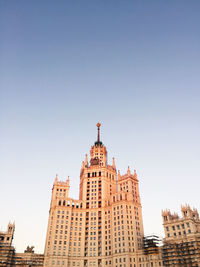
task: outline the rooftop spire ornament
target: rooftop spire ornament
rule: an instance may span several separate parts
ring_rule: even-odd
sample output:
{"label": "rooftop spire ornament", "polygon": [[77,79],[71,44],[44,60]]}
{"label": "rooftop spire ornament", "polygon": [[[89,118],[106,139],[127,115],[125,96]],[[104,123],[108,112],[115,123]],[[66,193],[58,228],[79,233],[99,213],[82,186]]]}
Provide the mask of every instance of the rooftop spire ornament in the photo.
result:
{"label": "rooftop spire ornament", "polygon": [[101,123],[97,123],[97,125],[96,125],[98,129],[97,142],[100,142],[100,129]]}

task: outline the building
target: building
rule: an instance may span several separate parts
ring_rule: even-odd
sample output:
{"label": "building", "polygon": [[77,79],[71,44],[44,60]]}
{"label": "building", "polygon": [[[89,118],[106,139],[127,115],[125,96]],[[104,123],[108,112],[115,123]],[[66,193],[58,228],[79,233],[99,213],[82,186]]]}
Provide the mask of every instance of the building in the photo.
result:
{"label": "building", "polygon": [[12,242],[14,234],[15,228],[15,224],[9,223],[7,227],[7,231],[3,232],[0,232],[0,266],[4,266],[8,267],[12,266],[13,262],[14,248],[12,245]]}
{"label": "building", "polygon": [[9,223],[7,229],[8,230],[4,232],[0,232],[0,267],[4,267],[2,266],[9,267],[13,266],[18,267],[39,267],[43,266],[44,260],[44,254],[38,254],[34,253],[33,247],[28,246],[24,253],[17,253],[16,254],[15,249],[12,245],[12,241],[14,237],[15,225],[16,224]]}
{"label": "building", "polygon": [[19,267],[39,267],[43,266],[44,260],[44,254],[36,254],[33,249],[34,248],[33,246],[31,247],[28,246],[24,253],[15,253],[14,258],[14,265],[12,266]]}
{"label": "building", "polygon": [[162,211],[163,223],[165,235],[163,249],[163,255],[164,265],[167,266],[200,266],[200,221],[198,211],[195,209],[191,209],[189,205],[181,206],[182,217],[179,217],[177,213],[172,214],[169,210]]}
{"label": "building", "polygon": [[162,266],[162,262],[160,249],[148,253],[144,252],[143,240],[144,236],[141,204],[138,185],[138,178],[136,172],[131,173],[129,166],[126,174],[122,175],[116,169],[114,157],[110,166],[108,163],[108,159],[106,147],[100,140],[100,125],[98,122],[97,127],[98,132],[96,141],[90,150],[90,161],[86,153],[85,159],[82,163],[80,174],[80,187],[79,200],[69,198],[69,178],[64,181],[58,181],[57,175],[53,185],[48,224],[45,248],[44,266],[64,266],[68,267],[75,266],[84,267],[89,266],[128,267],[139,267]]}

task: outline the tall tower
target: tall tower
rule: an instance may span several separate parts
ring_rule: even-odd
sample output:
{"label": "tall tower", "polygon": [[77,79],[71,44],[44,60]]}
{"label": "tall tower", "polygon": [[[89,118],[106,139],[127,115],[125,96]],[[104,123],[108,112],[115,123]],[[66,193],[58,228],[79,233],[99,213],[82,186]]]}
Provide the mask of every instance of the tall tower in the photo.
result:
{"label": "tall tower", "polygon": [[53,186],[45,248],[45,255],[44,266],[78,266],[82,267],[91,266],[113,266],[118,267],[133,266],[137,266],[138,258],[138,251],[142,249],[143,231],[143,227],[141,207],[138,185],[138,181],[136,171],[132,174],[128,166],[127,173],[123,175],[117,174],[114,157],[110,166],[108,163],[106,148],[100,139],[100,122],[97,125],[97,139],[90,149],[90,161],[86,153],[85,159],[82,163],[80,174],[80,184],[79,201],[68,197],[69,187],[69,179],[65,182],[58,181],[57,175]]}

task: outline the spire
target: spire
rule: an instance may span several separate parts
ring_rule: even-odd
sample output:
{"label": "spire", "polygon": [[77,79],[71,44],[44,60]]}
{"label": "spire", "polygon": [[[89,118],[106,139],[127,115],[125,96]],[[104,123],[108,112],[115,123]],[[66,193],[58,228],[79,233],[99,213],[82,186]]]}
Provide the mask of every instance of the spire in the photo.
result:
{"label": "spire", "polygon": [[97,141],[99,144],[100,140],[100,128],[101,124],[100,123],[96,123],[98,124],[96,125],[98,129]]}
{"label": "spire", "polygon": [[128,167],[127,174],[130,175],[131,174],[129,165]]}
{"label": "spire", "polygon": [[57,173],[55,179],[54,184],[57,184],[58,180],[58,175]]}
{"label": "spire", "polygon": [[87,152],[85,155],[85,166],[89,165],[88,164],[88,161]]}
{"label": "spire", "polygon": [[84,168],[85,164],[83,160],[82,162],[82,167],[80,168]]}
{"label": "spire", "polygon": [[102,143],[100,140],[100,129],[101,123],[97,123],[96,125],[97,127],[97,142],[96,140],[95,145],[100,145],[101,147]]}
{"label": "spire", "polygon": [[113,158],[113,162],[112,166],[115,170],[116,169],[115,160],[114,156]]}

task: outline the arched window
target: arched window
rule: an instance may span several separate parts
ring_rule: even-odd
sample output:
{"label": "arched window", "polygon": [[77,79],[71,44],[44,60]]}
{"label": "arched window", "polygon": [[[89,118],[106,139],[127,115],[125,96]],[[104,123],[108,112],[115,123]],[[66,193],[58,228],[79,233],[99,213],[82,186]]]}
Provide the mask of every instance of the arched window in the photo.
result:
{"label": "arched window", "polygon": [[61,199],[59,202],[59,206],[61,206]]}
{"label": "arched window", "polygon": [[63,202],[63,206],[65,206],[65,199]]}

